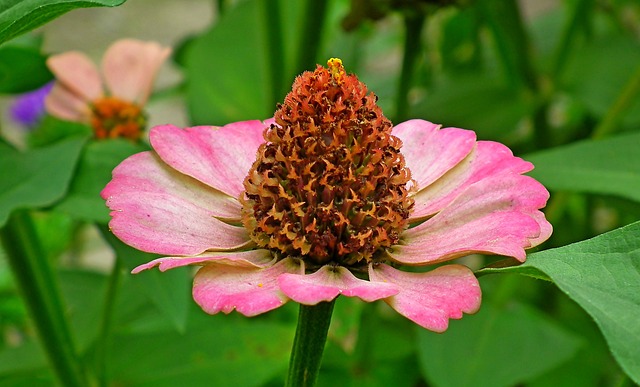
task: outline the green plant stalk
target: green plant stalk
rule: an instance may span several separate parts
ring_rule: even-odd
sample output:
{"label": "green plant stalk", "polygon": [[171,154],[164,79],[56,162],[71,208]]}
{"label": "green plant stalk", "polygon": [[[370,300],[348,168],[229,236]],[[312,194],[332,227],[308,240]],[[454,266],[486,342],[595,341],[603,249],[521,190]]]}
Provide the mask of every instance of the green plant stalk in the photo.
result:
{"label": "green plant stalk", "polygon": [[295,71],[295,75],[307,70],[314,71],[318,53],[321,45],[323,28],[325,23],[326,11],[329,1],[310,0],[305,2],[306,4],[304,11],[300,34],[300,39],[298,49],[298,56]]}
{"label": "green plant stalk", "polygon": [[395,122],[402,122],[408,118],[409,107],[408,94],[411,86],[416,65],[420,50],[421,42],[421,33],[425,20],[425,16],[420,12],[415,14],[406,14],[404,17],[405,33],[404,42],[404,52],[401,73],[399,79],[398,88],[396,98],[396,113]]}
{"label": "green plant stalk", "polygon": [[289,372],[285,386],[292,387],[310,387],[315,385],[317,380],[332,314],[335,300],[328,302],[322,302],[316,305],[300,305],[298,322],[289,365]]}
{"label": "green plant stalk", "polygon": [[608,110],[603,118],[593,132],[591,137],[594,139],[600,139],[615,131],[616,127],[633,102],[640,92],[640,64],[635,70],[631,77],[617,98]]}
{"label": "green plant stalk", "polygon": [[593,8],[593,0],[579,0],[574,2],[573,7],[570,11],[570,15],[569,20],[564,29],[558,45],[555,52],[553,63],[551,70],[551,75],[553,79],[557,79],[560,75],[567,61],[577,35],[581,28],[579,27],[583,26],[590,21],[590,13]]}
{"label": "green plant stalk", "polygon": [[[117,291],[121,281],[123,267],[119,258],[116,257],[108,282],[105,297],[104,304],[100,326],[100,332],[97,345],[96,354],[96,372],[100,386],[104,387],[108,386],[107,373],[107,366],[106,355],[108,350],[109,340],[111,333],[112,318],[117,296]],[[106,226],[100,224],[100,230],[102,234],[109,232]]]}
{"label": "green plant stalk", "polygon": [[280,4],[278,0],[267,0],[261,1],[264,20],[265,35],[267,39],[267,50],[265,53],[269,66],[269,73],[271,85],[271,99],[269,108],[274,109],[277,103],[283,99],[285,93],[284,84],[285,69],[284,50],[284,44],[282,28]]}
{"label": "green plant stalk", "polygon": [[77,356],[66,317],[56,278],[49,263],[47,255],[42,247],[35,231],[31,216],[27,210],[16,210],[11,215],[7,223],[0,231],[0,237],[16,282],[29,311],[51,365],[60,385],[67,387],[83,387],[88,385],[82,365]]}

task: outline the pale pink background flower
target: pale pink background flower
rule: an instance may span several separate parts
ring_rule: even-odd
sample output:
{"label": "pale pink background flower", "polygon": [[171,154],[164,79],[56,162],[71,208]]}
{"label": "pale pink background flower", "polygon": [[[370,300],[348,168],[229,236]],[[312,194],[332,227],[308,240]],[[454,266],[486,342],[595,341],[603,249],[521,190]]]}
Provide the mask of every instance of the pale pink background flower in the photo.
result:
{"label": "pale pink background flower", "polygon": [[90,123],[92,113],[91,106],[93,102],[107,96],[116,98],[142,106],[146,103],[152,88],[153,82],[160,67],[170,54],[171,49],[154,42],[148,42],[132,39],[121,39],[112,44],[106,51],[102,59],[101,70],[84,54],[77,51],[73,51],[51,56],[47,61],[48,66],[55,76],[56,81],[45,102],[48,113],[62,119],[79,122]]}
{"label": "pale pink background flower", "polygon": [[240,196],[244,194],[243,182],[255,158],[269,120],[239,122],[220,127],[201,126],[182,129],[171,125],[157,126],[150,131],[150,141],[154,151],[136,154],[123,161],[113,172],[113,179],[101,193],[111,211],[110,228],[116,236],[134,248],[167,256],[137,267],[134,273],[157,266],[162,271],[185,265],[202,265],[195,277],[193,291],[194,300],[208,313],[237,311],[250,317],[278,307],[290,300],[309,305],[331,300],[340,295],[371,301],[382,299],[401,314],[428,329],[439,332],[446,330],[449,318],[460,319],[463,313],[474,313],[480,306],[481,292],[477,279],[468,267],[458,264],[447,264],[426,272],[405,272],[394,267],[403,265],[423,266],[442,262],[475,253],[506,255],[525,261],[525,250],[541,243],[550,236],[552,229],[539,209],[544,207],[549,196],[547,190],[533,178],[522,175],[533,168],[532,164],[514,156],[505,145],[488,141],[477,141],[473,131],[455,128],[447,128],[422,120],[411,120],[395,126],[392,133],[403,141],[402,153],[414,180],[415,207],[409,218],[410,227],[403,232],[399,244],[387,250],[384,262],[369,263],[367,279],[358,278],[346,267],[326,265],[311,273],[306,273],[304,261],[290,257],[278,260],[269,250],[256,247],[242,226]]}

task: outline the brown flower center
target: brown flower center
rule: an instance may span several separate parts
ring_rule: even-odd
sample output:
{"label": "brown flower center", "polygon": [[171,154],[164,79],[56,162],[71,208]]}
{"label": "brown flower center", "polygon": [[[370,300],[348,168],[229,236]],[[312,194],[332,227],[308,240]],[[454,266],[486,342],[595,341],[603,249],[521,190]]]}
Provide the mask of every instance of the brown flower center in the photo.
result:
{"label": "brown flower center", "polygon": [[275,124],[265,129],[264,135],[267,142],[260,146],[257,157],[244,183],[245,193],[241,200],[243,204],[243,223],[257,244],[286,256],[299,256],[312,265],[333,262],[343,265],[363,264],[376,258],[374,253],[398,243],[400,234],[405,228],[414,201],[408,196],[407,185],[411,178],[400,150],[401,140],[391,134],[392,123],[384,117],[376,102],[377,97],[354,75],[346,75],[340,59],[330,59],[327,68],[318,66],[314,72],[305,72],[295,80],[291,91],[275,113]]}
{"label": "brown flower center", "polygon": [[103,97],[93,102],[91,108],[92,112],[91,121],[91,125],[94,130],[95,137],[99,139],[112,138],[125,138],[137,141],[146,125],[146,117],[141,107],[134,103],[113,97]]}

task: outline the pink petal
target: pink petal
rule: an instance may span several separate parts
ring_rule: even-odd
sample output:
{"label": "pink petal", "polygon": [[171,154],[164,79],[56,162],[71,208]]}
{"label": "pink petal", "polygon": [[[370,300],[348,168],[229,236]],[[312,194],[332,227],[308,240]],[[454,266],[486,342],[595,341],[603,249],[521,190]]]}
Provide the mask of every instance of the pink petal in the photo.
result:
{"label": "pink petal", "polygon": [[136,102],[142,105],[146,103],[153,85],[154,80],[160,67],[171,53],[171,49],[154,42],[147,42],[131,39],[122,39],[109,46],[103,58],[102,67],[105,78],[105,82],[111,94],[122,99]]}
{"label": "pink petal", "polygon": [[463,160],[471,151],[475,143],[476,137],[473,131],[455,128],[440,129],[440,126],[427,121],[415,119],[404,122],[393,128],[393,134],[404,142],[400,152],[404,155],[407,167],[411,170],[412,177],[416,182],[419,190],[429,185]]}
{"label": "pink petal", "polygon": [[395,284],[400,288],[400,293],[384,300],[399,313],[423,327],[436,332],[444,332],[447,328],[449,319],[460,319],[464,313],[474,313],[479,309],[481,301],[481,290],[477,280],[471,271],[467,267],[460,265],[446,265],[425,273],[414,273],[400,271],[384,264],[369,267],[369,274],[371,281]]}
{"label": "pink petal", "polygon": [[270,251],[263,249],[257,250],[253,250],[237,252],[220,252],[204,253],[197,256],[189,257],[167,257],[159,258],[137,267],[132,270],[132,274],[136,274],[142,271],[158,266],[161,272],[178,267],[190,265],[202,265],[210,262],[219,264],[257,268],[264,268],[268,266],[274,261]]}
{"label": "pink petal", "polygon": [[86,101],[92,101],[102,96],[103,94],[102,84],[99,71],[93,62],[85,55],[79,52],[73,51],[49,57],[47,61],[47,65],[60,83],[71,92]]}
{"label": "pink petal", "polygon": [[[241,207],[239,202],[235,199],[171,168],[151,152],[144,152],[124,161],[120,164],[113,175],[113,180],[117,182],[118,190],[129,190],[123,194],[138,195],[148,194],[155,195],[161,193],[180,197],[187,201],[194,203],[206,203],[206,207],[211,216],[233,223],[240,223],[241,215]],[[113,194],[109,191],[105,191],[104,195]]]}
{"label": "pink petal", "polygon": [[67,89],[60,83],[56,82],[50,92],[45,98],[45,107],[47,112],[52,115],[61,119],[65,120],[88,123],[91,112],[90,111],[87,101],[78,96]]}
{"label": "pink petal", "polygon": [[473,151],[463,160],[437,180],[427,187],[420,187],[420,191],[414,196],[415,204],[410,220],[423,219],[439,211],[450,203],[470,185],[480,180],[497,175],[522,174],[534,168],[532,164],[514,156],[509,148],[497,142],[485,141],[479,141]]}
{"label": "pink petal", "polygon": [[282,291],[291,299],[302,304],[309,305],[314,305],[323,301],[330,301],[341,294],[348,297],[357,297],[365,301],[369,302],[388,297],[397,294],[399,289],[395,285],[378,282],[376,283],[356,278],[349,270],[341,266],[333,266],[325,265],[312,274],[283,274],[278,278],[278,282]]}
{"label": "pink petal", "polygon": [[181,129],[171,125],[153,127],[150,133],[150,140],[152,145],[164,162],[177,170],[225,193],[234,198],[238,198],[244,190],[243,183],[251,166],[256,159],[256,152],[260,144],[264,142],[262,135],[265,126],[262,122],[256,120],[233,123],[222,127],[213,127],[203,126]]}
{"label": "pink petal", "polygon": [[176,173],[165,167],[164,172],[170,175],[143,178],[139,177],[150,171],[162,171],[158,158],[149,152],[144,152],[129,157],[113,170],[113,178],[101,193],[111,211],[112,218],[109,225],[113,233],[126,243],[140,250],[169,255],[196,255],[208,250],[219,250],[236,249],[251,243],[244,228],[227,224],[216,218],[218,212],[211,210],[220,207],[214,202],[220,198],[218,194]]}
{"label": "pink petal", "polygon": [[532,240],[540,242],[540,237],[543,233],[537,210],[545,205],[549,195],[544,187],[531,177],[519,175],[502,176],[498,175],[478,182],[470,186],[447,207],[430,219],[419,225],[409,229],[403,233],[403,244],[394,247],[390,252],[392,259],[402,263],[417,265],[444,261],[477,252],[510,256],[522,261],[527,257],[524,249],[532,247]]}
{"label": "pink petal", "polygon": [[304,266],[297,261],[287,258],[270,267],[264,268],[255,268],[240,266],[219,265],[214,263],[206,265],[198,271],[194,280],[193,293],[194,299],[206,313],[213,314],[221,311],[227,314],[235,309],[240,313],[246,316],[254,316],[276,308],[284,304],[288,299],[278,286],[278,277],[286,273],[304,273]]}

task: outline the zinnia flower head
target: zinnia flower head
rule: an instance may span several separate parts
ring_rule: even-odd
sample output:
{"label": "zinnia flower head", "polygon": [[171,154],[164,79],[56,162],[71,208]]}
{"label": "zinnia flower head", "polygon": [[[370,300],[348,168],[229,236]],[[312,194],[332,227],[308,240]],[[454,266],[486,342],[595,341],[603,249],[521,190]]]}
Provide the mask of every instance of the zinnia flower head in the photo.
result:
{"label": "zinnia flower head", "polygon": [[50,82],[39,88],[29,92],[24,93],[18,96],[10,106],[10,115],[13,121],[29,129],[37,125],[45,114],[45,109],[44,102],[46,97],[50,92],[54,84]]}
{"label": "zinnia flower head", "polygon": [[154,42],[147,42],[131,39],[123,39],[115,42],[105,52],[102,62],[102,75],[94,63],[83,53],[74,51],[52,56],[47,60],[47,65],[55,76],[56,81],[51,92],[46,98],[45,105],[48,113],[59,118],[88,124],[93,128],[95,137],[100,139],[122,137],[137,141],[146,126],[146,116],[143,109],[151,91],[155,77],[160,67],[170,54],[171,50]]}
{"label": "zinnia flower head", "polygon": [[381,299],[403,315],[429,330],[445,331],[449,320],[478,310],[481,298],[480,285],[470,269],[460,264],[441,265],[431,271],[411,272],[401,270],[403,266],[427,266],[475,253],[499,254],[525,261],[525,250],[541,243],[551,235],[551,227],[539,210],[547,203],[548,191],[533,178],[521,175],[534,167],[497,142],[477,141],[473,131],[442,127],[423,120],[412,120],[393,126],[376,104],[376,98],[357,77],[346,73],[339,60],[331,59],[326,69],[320,66],[299,76],[272,120],[236,122],[222,127],[201,126],[182,129],[171,125],[158,126],[149,131],[153,150],[131,156],[114,169],[112,180],[101,193],[111,211],[110,230],[123,241],[139,249],[167,256],[135,268],[134,273],[157,266],[162,270],[187,265],[200,265],[193,284],[193,299],[208,313],[237,311],[248,316],[267,312],[291,300],[308,305],[332,300],[340,294],[370,302]]}

